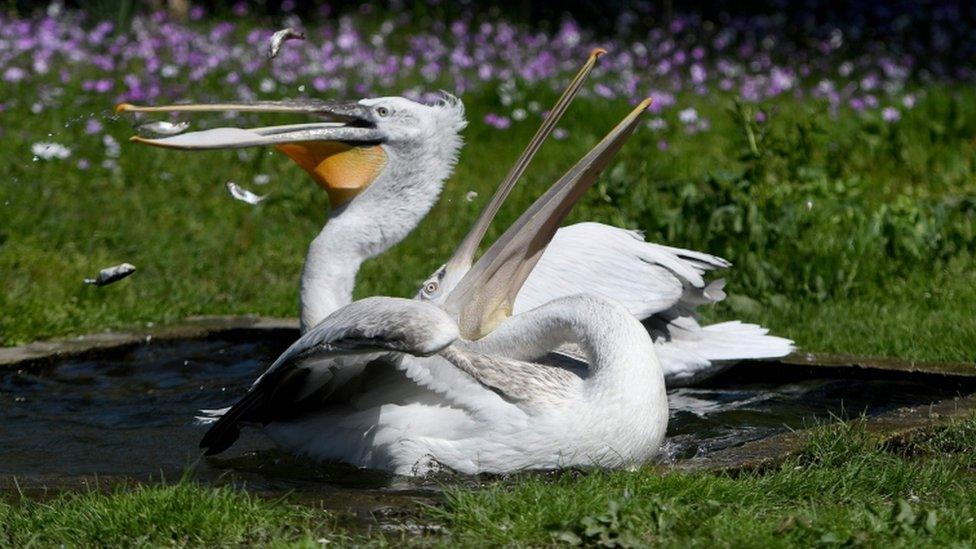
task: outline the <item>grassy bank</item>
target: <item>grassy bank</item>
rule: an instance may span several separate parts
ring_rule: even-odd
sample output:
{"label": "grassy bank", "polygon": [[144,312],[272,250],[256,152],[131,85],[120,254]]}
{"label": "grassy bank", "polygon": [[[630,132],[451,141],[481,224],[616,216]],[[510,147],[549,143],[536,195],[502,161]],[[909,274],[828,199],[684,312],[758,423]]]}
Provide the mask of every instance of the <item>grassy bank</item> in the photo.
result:
{"label": "grassy bank", "polygon": [[15,498],[0,503],[0,545],[9,547],[96,546],[156,547],[163,546],[209,547],[248,544],[268,545],[301,542],[314,547],[319,539],[330,539],[333,520],[328,513],[306,506],[292,506],[279,501],[262,500],[245,492],[226,488],[208,488],[185,482],[169,486],[136,487],[110,492],[65,493],[45,501]]}
{"label": "grassy bank", "polygon": [[494,486],[478,492],[452,492],[449,505],[438,514],[461,541],[471,543],[539,545],[556,541],[591,544],[611,542],[624,547],[651,543],[675,547],[700,546],[771,547],[788,546],[889,545],[912,547],[950,545],[976,536],[976,524],[971,519],[976,503],[971,495],[976,479],[972,473],[975,422],[970,420],[902,444],[880,444],[870,437],[857,422],[828,429],[811,439],[803,452],[770,472],[735,475],[630,473],[594,474],[575,478],[568,475],[556,481],[527,479],[512,487]]}
{"label": "grassy bank", "polygon": [[448,488],[445,504],[421,511],[410,522],[437,525],[436,533],[418,537],[350,529],[338,519],[314,506],[264,500],[229,488],[207,488],[187,482],[173,486],[145,487],[109,493],[62,494],[50,502],[14,497],[0,503],[0,545],[23,546],[79,545],[220,546],[254,543],[281,546],[316,546],[326,542],[342,545],[540,546],[544,545],[665,546],[726,546],[747,547],[883,545],[899,547],[937,547],[964,543],[976,536],[976,500],[971,496],[976,490],[976,420],[970,419],[895,443],[882,443],[870,436],[859,422],[824,429],[811,438],[801,453],[769,471],[731,475],[702,473],[662,473],[652,469],[630,472],[562,474],[556,478],[535,475],[494,483],[477,490]]}

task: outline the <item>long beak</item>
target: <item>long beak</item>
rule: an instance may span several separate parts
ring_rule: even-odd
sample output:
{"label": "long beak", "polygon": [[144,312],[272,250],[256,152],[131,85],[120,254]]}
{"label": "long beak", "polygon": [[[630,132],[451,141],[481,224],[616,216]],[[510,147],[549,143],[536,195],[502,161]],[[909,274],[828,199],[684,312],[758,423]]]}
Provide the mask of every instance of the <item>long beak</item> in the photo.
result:
{"label": "long beak", "polygon": [[190,150],[232,149],[273,145],[307,172],[329,195],[332,206],[337,207],[349,201],[370,185],[385,169],[387,156],[381,144],[386,141],[385,133],[376,127],[369,108],[355,102],[304,100],[300,101],[274,101],[247,103],[186,104],[150,107],[122,103],[115,108],[119,112],[218,112],[299,113],[325,118],[323,122],[248,128],[226,127],[187,133],[155,139],[133,136],[133,141],[164,148]]}
{"label": "long beak", "polygon": [[123,103],[116,106],[116,112],[150,113],[171,112],[221,112],[298,113],[325,118],[325,122],[249,128],[224,127],[155,139],[133,136],[133,141],[160,147],[187,150],[203,150],[241,148],[313,141],[342,142],[360,144],[374,144],[384,141],[384,135],[373,126],[366,108],[354,102],[304,100],[300,101],[270,101],[247,103],[187,104],[160,106],[139,106]]}
{"label": "long beak", "polygon": [[140,106],[122,102],[114,107],[117,113],[131,112],[140,113],[187,112],[226,112],[299,113],[332,117],[344,117],[348,120],[364,116],[365,108],[354,102],[327,101],[323,100],[304,99],[302,100],[265,101],[232,103],[196,104],[190,103],[159,106]]}
{"label": "long beak", "polygon": [[598,48],[592,51],[583,66],[549,112],[535,135],[515,163],[453,255],[446,264],[445,281],[449,283],[450,277],[462,277],[471,266],[478,248],[491,222],[542,144],[551,133],[571,102],[576,96],[601,55],[605,54],[606,50]]}
{"label": "long beak", "polygon": [[478,339],[491,332],[498,324],[511,315],[516,296],[563,220],[577,201],[595,181],[634,130],[652,100],[646,98],[602,140],[519,217],[464,276],[444,302],[447,312],[457,315],[462,336],[468,339]]}
{"label": "long beak", "polygon": [[191,132],[157,139],[134,136],[129,140],[163,148],[186,150],[199,150],[232,149],[315,141],[325,141],[355,143],[359,144],[383,142],[383,134],[374,128],[351,127],[342,124],[326,123],[297,124],[290,126],[278,126],[251,128],[246,129],[229,127]]}

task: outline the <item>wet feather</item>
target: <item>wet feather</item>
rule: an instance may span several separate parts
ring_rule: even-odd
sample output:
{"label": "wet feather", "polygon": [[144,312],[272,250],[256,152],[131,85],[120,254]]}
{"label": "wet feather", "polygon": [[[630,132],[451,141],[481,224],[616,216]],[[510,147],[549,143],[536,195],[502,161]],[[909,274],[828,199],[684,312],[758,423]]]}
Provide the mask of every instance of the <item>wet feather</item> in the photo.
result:
{"label": "wet feather", "polygon": [[103,286],[108,285],[123,279],[135,272],[136,268],[132,265],[128,263],[123,263],[118,265],[102,269],[95,278],[85,278],[84,283],[97,286]]}
{"label": "wet feather", "polygon": [[240,201],[253,205],[257,205],[267,198],[268,195],[258,195],[241,187],[233,181],[227,181],[225,185],[233,198]]}
{"label": "wet feather", "polygon": [[287,40],[305,40],[305,34],[289,27],[278,31],[274,33],[269,41],[269,47],[268,56],[270,60],[277,56],[282,45]]}

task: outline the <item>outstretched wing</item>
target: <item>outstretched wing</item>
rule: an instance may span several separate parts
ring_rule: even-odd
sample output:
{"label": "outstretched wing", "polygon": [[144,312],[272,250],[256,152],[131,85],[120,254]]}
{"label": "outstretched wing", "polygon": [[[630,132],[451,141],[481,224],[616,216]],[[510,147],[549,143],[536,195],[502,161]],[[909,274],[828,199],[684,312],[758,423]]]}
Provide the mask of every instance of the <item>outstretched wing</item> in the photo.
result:
{"label": "outstretched wing", "polygon": [[644,319],[685,302],[693,304],[716,302],[724,296],[718,285],[707,285],[702,276],[708,271],[731,266],[728,262],[715,256],[645,242],[641,233],[594,222],[584,222],[560,228],[518,295],[515,304],[515,312],[527,311],[558,298],[585,292],[620,302],[637,318]]}
{"label": "outstretched wing", "polygon": [[396,352],[419,356],[430,356],[442,350],[458,338],[457,324],[440,308],[431,304],[399,298],[373,297],[355,302],[336,311],[306,333],[286,350],[255,382],[244,397],[226,411],[207,432],[199,444],[210,456],[228,448],[239,436],[241,423],[266,423],[281,415],[281,409],[294,406],[299,399],[312,393],[319,395],[318,403],[337,391],[345,382],[362,372],[368,361],[360,360],[342,362],[344,356],[380,352]]}
{"label": "outstretched wing", "polygon": [[727,260],[708,254],[646,242],[640,233],[598,223],[579,223],[559,230],[518,295],[515,304],[515,313],[526,311],[558,298],[585,292],[618,301],[644,323],[653,338],[669,387],[691,383],[734,361],[785,356],[793,350],[792,341],[767,334],[768,330],[758,325],[735,321],[703,326],[698,323],[697,307],[718,302],[725,298],[723,279],[706,282],[704,275],[711,271],[732,266]]}

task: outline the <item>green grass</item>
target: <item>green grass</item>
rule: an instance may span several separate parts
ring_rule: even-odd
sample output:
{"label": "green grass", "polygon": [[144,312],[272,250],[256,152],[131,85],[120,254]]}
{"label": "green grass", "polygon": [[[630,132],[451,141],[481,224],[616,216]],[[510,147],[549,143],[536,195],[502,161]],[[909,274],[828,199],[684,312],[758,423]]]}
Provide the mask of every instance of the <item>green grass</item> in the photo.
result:
{"label": "green grass", "polygon": [[632,472],[566,472],[555,477],[532,474],[489,483],[481,488],[448,487],[444,504],[421,509],[409,522],[440,525],[441,529],[421,537],[362,530],[344,530],[336,518],[317,507],[280,500],[264,500],[232,488],[209,488],[189,482],[122,489],[106,494],[97,491],[61,494],[48,502],[14,495],[0,502],[0,546],[225,546],[245,544],[314,546],[323,538],[340,545],[535,546],[573,544],[624,546],[712,547],[863,546],[925,547],[962,546],[976,537],[976,417],[893,441],[874,438],[859,420],[815,430],[800,453],[768,471],[731,474],[661,472],[653,467]]}
{"label": "green grass", "polygon": [[194,547],[235,546],[247,544],[274,545],[294,544],[316,546],[319,539],[336,539],[333,530],[334,519],[326,512],[312,507],[291,505],[284,502],[263,500],[244,491],[230,488],[207,488],[185,481],[178,484],[117,489],[107,494],[95,491],[77,493],[66,492],[49,501],[24,498],[9,498],[9,502],[0,501],[0,546],[17,547],[87,546]]}
{"label": "green grass", "polygon": [[908,360],[973,362],[976,358],[976,323],[970,304],[976,303],[976,275],[972,270],[972,259],[967,256],[949,261],[943,268],[934,270],[921,269],[907,273],[904,278],[892,277],[886,286],[866,295],[822,301],[790,301],[761,304],[750,299],[734,297],[719,310],[705,314],[708,319],[737,318],[759,322],[771,327],[777,334],[791,338],[804,350],[869,356],[896,357]]}
{"label": "green grass", "polygon": [[968,420],[900,445],[883,444],[870,437],[859,422],[828,428],[812,438],[803,452],[769,472],[732,475],[661,473],[653,470],[561,476],[557,481],[531,476],[513,484],[497,484],[478,491],[457,490],[450,493],[448,505],[434,513],[461,545],[543,545],[559,540],[590,544],[642,545],[724,547],[837,546],[852,545],[914,547],[936,547],[969,542],[975,537],[976,477],[973,473],[976,422]]}

